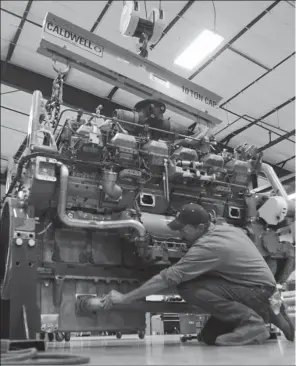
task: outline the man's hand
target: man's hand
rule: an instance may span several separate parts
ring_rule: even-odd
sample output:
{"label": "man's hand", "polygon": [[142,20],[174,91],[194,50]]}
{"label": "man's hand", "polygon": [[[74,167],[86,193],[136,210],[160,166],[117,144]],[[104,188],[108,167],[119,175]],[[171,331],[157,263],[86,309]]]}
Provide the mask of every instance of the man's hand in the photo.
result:
{"label": "man's hand", "polygon": [[102,309],[107,310],[111,309],[114,305],[119,304],[130,304],[135,301],[142,299],[150,295],[155,294],[164,289],[168,287],[168,283],[163,280],[161,275],[156,275],[140,287],[135,289],[130,292],[122,295],[119,291],[113,290],[106,296],[101,300],[101,305]]}
{"label": "man's hand", "polygon": [[125,295],[115,290],[112,290],[109,294],[104,297],[101,302],[102,304],[102,308],[105,310],[110,310],[114,305],[119,304],[123,304],[125,299]]}

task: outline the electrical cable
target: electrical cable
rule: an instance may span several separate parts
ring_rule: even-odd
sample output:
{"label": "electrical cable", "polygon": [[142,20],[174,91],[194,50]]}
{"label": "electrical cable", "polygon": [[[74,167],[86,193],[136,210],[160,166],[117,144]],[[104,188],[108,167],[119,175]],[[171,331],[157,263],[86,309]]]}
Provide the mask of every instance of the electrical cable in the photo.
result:
{"label": "electrical cable", "polygon": [[148,16],[147,10],[147,7],[146,0],[144,2],[145,10],[146,20]]}
{"label": "electrical cable", "polygon": [[214,31],[216,34],[216,9],[214,1],[212,0],[213,9],[214,13]]}
{"label": "electrical cable", "polygon": [[0,360],[2,365],[16,365],[14,366],[23,365],[81,365],[90,363],[90,358],[88,357],[69,354],[63,354],[47,352],[37,352],[37,349],[33,348],[12,351],[8,350],[9,346],[9,341],[5,340],[1,340],[1,356]]}
{"label": "electrical cable", "polygon": [[52,222],[50,222],[43,230],[35,234],[37,235],[41,235],[45,233],[52,225]]}

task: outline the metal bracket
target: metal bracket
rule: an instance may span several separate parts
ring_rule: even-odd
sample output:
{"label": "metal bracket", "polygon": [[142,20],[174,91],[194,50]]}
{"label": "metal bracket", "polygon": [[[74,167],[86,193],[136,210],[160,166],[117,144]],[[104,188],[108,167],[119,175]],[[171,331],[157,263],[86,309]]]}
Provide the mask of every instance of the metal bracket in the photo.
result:
{"label": "metal bracket", "polygon": [[42,331],[47,333],[51,333],[59,329],[59,314],[42,314],[41,317],[41,329]]}
{"label": "metal bracket", "polygon": [[60,307],[62,300],[63,291],[64,283],[65,278],[61,276],[55,276],[53,286],[53,300],[54,304],[56,307]]}

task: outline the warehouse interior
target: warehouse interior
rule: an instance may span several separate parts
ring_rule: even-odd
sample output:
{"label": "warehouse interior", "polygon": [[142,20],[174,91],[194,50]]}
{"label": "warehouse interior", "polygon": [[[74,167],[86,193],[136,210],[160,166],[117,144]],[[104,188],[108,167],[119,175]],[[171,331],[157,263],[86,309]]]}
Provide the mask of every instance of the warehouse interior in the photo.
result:
{"label": "warehouse interior", "polygon": [[[286,278],[277,268],[273,273],[290,317],[295,324],[295,9],[295,1],[55,1],[1,1],[1,173],[1,290],[8,290],[2,301],[2,320],[6,317],[9,321],[1,326],[1,350],[8,354],[13,351],[7,339],[22,340],[22,348],[41,350],[45,346],[48,354],[75,355],[91,365],[142,364],[174,365],[187,364],[213,365],[246,364],[252,365],[295,364],[295,344],[286,340],[280,330],[271,326],[270,339],[265,344],[234,347],[219,347],[205,345],[196,337],[208,319],[206,313],[193,314],[186,310],[185,301],[176,293],[152,293],[140,310],[132,305],[113,313],[92,312],[86,316],[81,309],[91,296],[105,295],[114,289],[120,292],[132,291],[142,279],[116,261],[125,256],[117,250],[117,230],[121,228],[112,215],[132,223],[134,230],[145,226],[145,235],[155,233],[154,242],[161,264],[173,263],[170,256],[180,259],[177,254],[170,254],[180,242],[167,246],[167,242],[155,239],[163,234],[165,222],[178,216],[177,211],[163,209],[164,202],[173,202],[178,209],[181,204],[199,203],[218,217],[227,188],[215,194],[218,183],[235,190],[226,197],[229,212],[237,211],[238,215],[230,216],[230,223],[256,235],[255,225],[265,222],[259,235],[267,264],[290,262]],[[160,153],[164,174],[157,154],[164,146],[162,138],[145,137],[145,143],[122,137],[134,135],[126,126],[141,122],[141,112],[152,111],[143,126],[146,133],[152,118],[155,135],[168,123],[173,141],[165,144],[174,150],[173,166]],[[69,174],[68,192],[73,191],[64,208],[68,213],[68,222],[57,223],[52,217],[61,217],[60,205],[62,180],[57,181],[75,165],[76,173]],[[97,125],[71,145],[60,145],[66,126],[73,135],[73,120],[85,126]],[[128,169],[137,169],[128,164],[137,159],[135,153],[128,152],[133,141],[149,178],[138,181]],[[102,125],[119,127],[116,152],[101,147],[109,131],[98,132]],[[223,175],[229,161],[234,161],[232,178],[228,181]],[[148,184],[161,171],[165,187]],[[246,173],[236,171],[235,161],[249,163]],[[245,185],[243,194],[238,192],[247,175],[252,181],[253,191]],[[90,167],[93,162],[96,174],[89,168],[81,173],[76,163],[82,161]],[[53,140],[37,147],[40,131]],[[256,198],[255,213],[250,214],[249,197]],[[139,203],[134,207],[128,205],[138,191]],[[104,165],[104,177],[92,183],[100,170]],[[125,181],[118,172],[119,165],[130,178]],[[77,364],[77,359],[63,359],[61,364]],[[280,207],[286,213],[272,215],[272,209]],[[146,269],[148,279],[160,271]],[[135,209],[129,216],[122,215],[126,207]],[[187,140],[187,149],[179,147],[181,139]],[[73,219],[75,229],[63,229]],[[105,198],[99,198],[97,191],[105,189]],[[223,164],[214,169],[210,166],[223,160]],[[116,185],[117,174],[125,183]],[[200,167],[208,165],[208,171],[200,173]],[[140,312],[142,328],[136,328]],[[102,234],[98,224],[109,229]],[[150,142],[148,157],[143,152]],[[88,142],[79,151],[81,140]],[[60,259],[49,259],[52,252]],[[44,164],[44,172],[35,173]],[[143,219],[135,219],[140,210]],[[24,269],[22,259],[30,264]],[[51,120],[52,128],[43,121]],[[108,225],[109,215],[114,226]],[[155,117],[156,109],[162,118]],[[8,362],[9,355],[0,362]],[[134,328],[126,322],[136,323]]]}

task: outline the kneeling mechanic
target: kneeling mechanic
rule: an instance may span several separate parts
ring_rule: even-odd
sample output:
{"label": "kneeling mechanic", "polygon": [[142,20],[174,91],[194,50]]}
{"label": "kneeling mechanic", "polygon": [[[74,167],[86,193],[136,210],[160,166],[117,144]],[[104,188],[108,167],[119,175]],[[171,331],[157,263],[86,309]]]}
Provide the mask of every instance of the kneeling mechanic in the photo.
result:
{"label": "kneeling mechanic", "polygon": [[140,287],[126,294],[121,294],[113,289],[102,301],[102,307],[106,310],[110,309],[116,304],[127,304],[158,292],[172,286],[176,286],[181,297],[188,303],[198,307],[211,316],[199,336],[199,340],[207,344],[225,346],[239,346],[254,343],[264,343],[269,337],[269,332],[265,324],[272,323],[282,331],[288,340],[294,341],[294,325],[287,315],[283,303],[280,309],[280,313],[276,315],[272,309],[269,300],[276,289],[276,282],[270,269],[259,251],[249,237],[240,229],[225,223],[213,224],[210,219],[209,215],[201,206],[192,203],[184,205],[175,219],[167,225],[172,229],[180,232],[183,240],[187,243],[189,250],[177,263],[168,268],[163,270]]}

